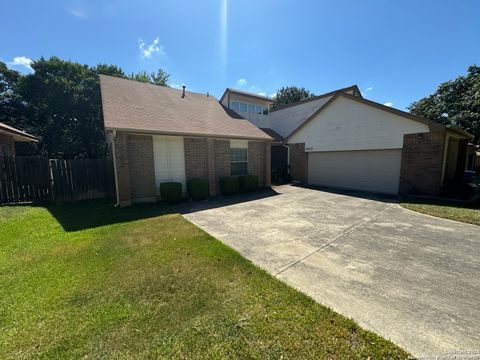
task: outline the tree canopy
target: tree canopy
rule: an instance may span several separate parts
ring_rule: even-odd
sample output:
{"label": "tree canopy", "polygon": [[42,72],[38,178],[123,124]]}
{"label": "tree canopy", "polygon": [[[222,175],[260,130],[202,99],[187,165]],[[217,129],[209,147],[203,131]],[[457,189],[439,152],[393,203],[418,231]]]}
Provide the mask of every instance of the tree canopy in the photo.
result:
{"label": "tree canopy", "polygon": [[[34,150],[52,158],[100,158],[106,156],[106,149],[99,83],[98,75],[102,74],[132,79],[159,85],[166,86],[169,75],[161,69],[157,73],[147,74],[143,72],[127,76],[122,69],[114,65],[100,64],[92,67],[54,57],[47,59],[43,57],[31,63],[35,73],[23,75],[15,71],[8,69],[5,63],[0,62],[0,121],[27,131],[36,136],[40,136],[42,140]],[[22,146],[19,152],[25,154],[33,151],[30,147]]]}
{"label": "tree canopy", "polygon": [[411,113],[448,125],[457,126],[475,135],[476,142],[480,144],[480,67],[476,65],[472,65],[468,69],[466,76],[460,76],[453,80],[442,83],[438,86],[436,92],[411,104],[409,107]]}
{"label": "tree canopy", "polygon": [[315,95],[303,87],[287,86],[288,87],[283,87],[277,91],[272,108],[274,109],[284,105],[292,103],[306,99]]}

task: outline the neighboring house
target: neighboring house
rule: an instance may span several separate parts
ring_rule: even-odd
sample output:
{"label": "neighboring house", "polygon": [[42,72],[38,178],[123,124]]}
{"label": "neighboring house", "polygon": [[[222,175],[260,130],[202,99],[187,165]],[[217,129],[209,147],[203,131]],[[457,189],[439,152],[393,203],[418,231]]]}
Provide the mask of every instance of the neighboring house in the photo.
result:
{"label": "neighboring house", "polygon": [[0,156],[15,156],[15,149],[14,142],[37,142],[40,140],[34,136],[10,126],[0,122]]}
{"label": "neighboring house", "polygon": [[[418,117],[412,114],[389,107],[364,99],[357,86],[352,86],[291,104],[253,116],[245,107],[239,108],[234,103],[239,96],[248,97],[245,93],[227,89],[222,98],[224,103],[229,98],[230,108],[249,120],[277,139],[284,138],[283,144],[289,147],[288,161],[293,179],[307,184],[389,194],[404,194],[411,193],[437,195],[442,186],[463,181],[467,159],[467,143],[474,137],[467,132]],[[272,162],[279,162],[272,148]],[[259,97],[252,95],[252,101]]]}
{"label": "neighboring house", "polygon": [[111,145],[113,155],[117,190],[117,199],[120,206],[128,205],[134,202],[149,202],[156,201],[159,195],[159,185],[163,182],[175,181],[182,183],[185,192],[187,180],[198,178],[208,180],[210,196],[219,194],[219,181],[221,177],[251,174],[258,176],[261,185],[270,187],[270,144],[273,139],[251,123],[219,103],[214,97],[203,94],[189,92],[107,76],[100,76],[102,103],[107,140]]}

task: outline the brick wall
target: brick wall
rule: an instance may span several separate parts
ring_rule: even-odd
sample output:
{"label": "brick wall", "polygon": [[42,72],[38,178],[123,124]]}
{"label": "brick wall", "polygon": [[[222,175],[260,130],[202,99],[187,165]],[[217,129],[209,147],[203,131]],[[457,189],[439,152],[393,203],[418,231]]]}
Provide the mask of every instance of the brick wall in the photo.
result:
{"label": "brick wall", "polygon": [[307,154],[305,151],[305,143],[298,143],[289,145],[290,153],[290,173],[293,180],[305,183],[307,182]]}
{"label": "brick wall", "polygon": [[219,182],[222,177],[230,176],[230,140],[219,140],[215,139],[214,142],[214,174],[215,172],[214,180],[215,184],[214,188],[217,195],[221,194]]}
{"label": "brick wall", "polygon": [[184,138],[185,160],[185,165],[186,177],[187,181],[193,179],[208,179],[208,166],[207,162],[208,156],[207,138]]}
{"label": "brick wall", "polygon": [[130,176],[130,187],[131,199],[138,202],[147,201],[152,202],[156,201],[156,190],[154,169],[153,140],[152,136],[142,135],[128,135],[127,141]]}
{"label": "brick wall", "polygon": [[[153,137],[146,135],[136,135],[118,132],[114,140],[115,146],[116,168],[120,206],[127,206],[136,201],[156,201],[156,193],[154,168]],[[223,140],[207,138],[184,138],[185,162],[187,181],[194,178],[209,179],[210,196],[220,195],[220,190],[219,184],[221,177],[230,176],[230,140]],[[248,172],[258,176],[261,186],[270,186],[270,161],[271,155],[269,142],[255,141],[249,141],[249,153]]]}
{"label": "brick wall", "polygon": [[130,183],[130,176],[129,161],[128,152],[127,137],[128,137],[127,133],[121,132],[117,132],[116,136],[113,141],[114,141],[115,159],[116,179],[118,194],[119,206],[127,206],[131,204]]}
{"label": "brick wall", "polygon": [[445,131],[436,131],[438,132],[408,134],[404,135],[404,143],[402,151],[402,160],[399,191],[401,195],[412,194],[439,195],[441,184],[445,136]]}
{"label": "brick wall", "polygon": [[[0,134],[0,144],[2,147],[5,146],[7,147],[9,156],[15,156],[15,150],[13,137],[6,135]],[[0,155],[2,155],[2,153],[0,150]]]}

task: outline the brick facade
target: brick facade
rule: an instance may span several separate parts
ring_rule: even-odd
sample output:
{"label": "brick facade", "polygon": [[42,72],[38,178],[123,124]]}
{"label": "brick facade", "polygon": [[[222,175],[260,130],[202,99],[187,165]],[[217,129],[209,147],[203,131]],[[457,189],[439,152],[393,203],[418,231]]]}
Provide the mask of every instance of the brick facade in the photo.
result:
{"label": "brick facade", "polygon": [[154,167],[153,142],[152,136],[140,135],[128,135],[127,140],[128,156],[130,175],[130,188],[132,201],[139,202],[152,202],[156,201],[156,191]]}
{"label": "brick facade", "polygon": [[259,180],[259,184],[262,186],[271,186],[271,145],[269,142],[255,141],[249,141],[248,146],[248,174],[258,176]]}
{"label": "brick facade", "polygon": [[305,143],[298,143],[289,145],[290,157],[290,173],[292,177],[292,180],[301,182],[302,183],[307,183],[307,154],[305,151]]}
{"label": "brick facade", "polygon": [[438,195],[441,187],[443,163],[445,140],[445,131],[438,131],[436,132],[408,134],[404,135],[404,143],[402,151],[402,161],[400,179],[399,191],[401,195],[413,194]]}
{"label": "brick facade", "polygon": [[11,136],[0,134],[0,148],[1,146],[0,152],[0,156],[3,155],[3,148],[5,148],[6,146],[8,156],[15,156],[15,150],[13,137]]}
{"label": "brick facade", "polygon": [[[116,165],[116,179],[119,192],[119,200],[120,206],[129,206],[132,202],[145,201],[157,201],[154,168],[153,137],[148,135],[135,135],[122,132],[117,132],[114,142]],[[222,177],[230,176],[230,140],[206,138],[200,138],[184,137],[185,168],[186,180],[196,179],[208,179],[210,196],[215,196],[220,194],[219,182]],[[249,141],[248,173],[259,176],[259,181],[262,186],[270,186],[270,142],[262,141]]]}

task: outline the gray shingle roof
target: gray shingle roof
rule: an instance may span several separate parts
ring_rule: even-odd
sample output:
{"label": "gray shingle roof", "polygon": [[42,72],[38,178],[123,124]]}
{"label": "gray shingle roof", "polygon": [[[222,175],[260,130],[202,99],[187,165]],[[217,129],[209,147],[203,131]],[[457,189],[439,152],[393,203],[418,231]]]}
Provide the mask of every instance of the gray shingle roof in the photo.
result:
{"label": "gray shingle roof", "polygon": [[100,75],[100,81],[105,128],[118,130],[168,134],[206,136],[251,139],[271,140],[271,138],[250,122],[238,116],[234,118],[214,97],[187,91],[185,98],[180,97],[183,91],[110,76]]}

